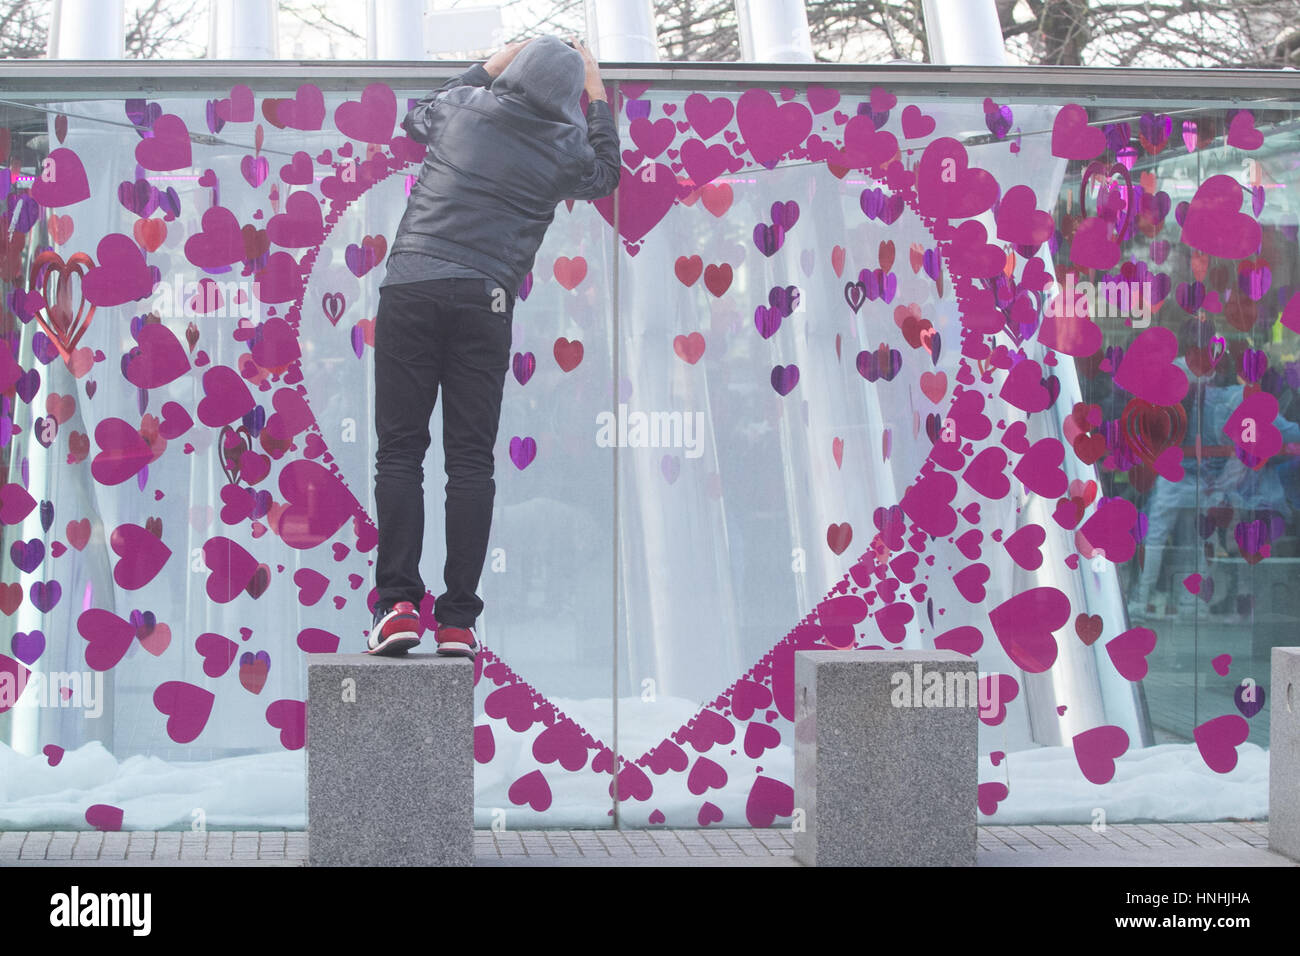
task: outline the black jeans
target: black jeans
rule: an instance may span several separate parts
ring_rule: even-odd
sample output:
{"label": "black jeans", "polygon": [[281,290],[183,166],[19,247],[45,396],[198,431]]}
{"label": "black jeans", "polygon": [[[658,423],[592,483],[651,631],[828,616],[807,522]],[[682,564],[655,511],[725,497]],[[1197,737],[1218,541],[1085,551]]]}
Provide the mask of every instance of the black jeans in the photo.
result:
{"label": "black jeans", "polygon": [[375,487],[378,527],[378,553],[376,561],[377,608],[388,608],[402,600],[419,606],[426,590],[419,571],[424,531],[423,463],[430,441],[429,422],[441,389],[446,487],[446,531],[445,592],[435,600],[434,616],[441,625],[471,627],[484,607],[476,593],[486,555],[494,498],[494,450],[512,336],[513,296],[503,292],[494,297],[484,279],[452,278],[382,287],[375,327],[375,409],[378,440]]}

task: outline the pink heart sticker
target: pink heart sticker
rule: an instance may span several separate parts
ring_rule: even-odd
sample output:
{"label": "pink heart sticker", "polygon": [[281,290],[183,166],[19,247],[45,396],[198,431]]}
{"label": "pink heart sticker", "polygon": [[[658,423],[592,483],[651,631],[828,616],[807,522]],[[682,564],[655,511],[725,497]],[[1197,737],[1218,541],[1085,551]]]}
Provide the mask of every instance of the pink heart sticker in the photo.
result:
{"label": "pink heart sticker", "polygon": [[304,701],[289,699],[276,700],[268,706],[265,716],[269,725],[280,730],[280,743],[288,750],[300,750],[305,745],[306,733],[306,705]]}
{"label": "pink heart sticker", "polygon": [[156,709],[168,718],[166,728],[169,737],[178,743],[189,743],[196,739],[205,727],[211,712],[215,698],[211,691],[183,681],[169,681],[161,684],[154,691],[153,702]]}
{"label": "pink heart sticker", "polygon": [[1122,727],[1107,725],[1079,733],[1071,739],[1077,762],[1085,778],[1095,784],[1106,784],[1114,777],[1116,770],[1115,760],[1128,750],[1130,741],[1127,733]]}
{"label": "pink heart sticker", "polygon": [[1024,591],[1003,602],[988,614],[999,641],[1013,662],[1022,669],[1031,673],[1041,673],[1049,669],[1056,659],[1058,652],[1058,645],[1052,632],[1060,628],[1070,619],[1070,600],[1058,589],[1049,585]]}
{"label": "pink heart sticker", "polygon": [[1203,760],[1210,769],[1217,773],[1225,774],[1230,772],[1236,767],[1238,760],[1237,747],[1246,741],[1250,730],[1249,721],[1237,714],[1228,714],[1205,722],[1194,728],[1193,736]]}

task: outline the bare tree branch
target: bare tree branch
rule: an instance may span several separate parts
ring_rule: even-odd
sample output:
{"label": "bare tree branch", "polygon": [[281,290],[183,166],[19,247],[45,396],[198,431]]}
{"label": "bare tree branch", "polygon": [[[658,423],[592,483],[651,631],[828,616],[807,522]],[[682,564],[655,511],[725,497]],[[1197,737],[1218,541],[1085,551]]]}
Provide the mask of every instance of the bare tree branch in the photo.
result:
{"label": "bare tree branch", "polygon": [[0,3],[0,58],[38,58],[46,55],[48,42],[48,24],[52,7],[50,0],[36,0],[30,3],[19,0],[8,0]]}
{"label": "bare tree branch", "polygon": [[125,57],[130,58],[150,59],[163,57],[188,59],[204,56],[207,44],[194,39],[195,18],[207,12],[207,4],[199,0],[150,0],[127,10],[125,28]]}
{"label": "bare tree branch", "polygon": [[[1265,67],[1300,66],[1300,0],[993,0],[1009,55],[1014,61],[1044,64],[1134,67]],[[890,59],[928,60],[922,0],[806,0],[805,6],[816,59],[823,62],[878,62]],[[670,61],[734,61],[740,58],[739,31],[734,0],[654,0],[660,57]],[[126,56],[143,58],[203,56],[204,45],[193,29],[205,19],[207,0],[127,0]],[[582,0],[508,0],[501,6],[507,41],[545,33],[582,33],[586,25]],[[52,0],[0,0],[0,57],[39,57],[45,55]],[[365,36],[357,18],[347,19],[348,8],[321,0],[280,0],[283,14],[342,47],[355,50]]]}

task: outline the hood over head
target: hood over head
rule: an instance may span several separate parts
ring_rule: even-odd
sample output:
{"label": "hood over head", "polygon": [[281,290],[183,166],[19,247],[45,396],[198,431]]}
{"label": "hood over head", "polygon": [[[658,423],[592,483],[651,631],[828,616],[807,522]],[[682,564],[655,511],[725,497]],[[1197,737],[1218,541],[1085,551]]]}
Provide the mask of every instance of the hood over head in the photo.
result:
{"label": "hood over head", "polygon": [[585,84],[586,68],[582,55],[557,37],[543,36],[527,44],[492,82],[491,91],[499,96],[512,95],[523,100],[542,116],[586,130],[586,120],[578,104]]}

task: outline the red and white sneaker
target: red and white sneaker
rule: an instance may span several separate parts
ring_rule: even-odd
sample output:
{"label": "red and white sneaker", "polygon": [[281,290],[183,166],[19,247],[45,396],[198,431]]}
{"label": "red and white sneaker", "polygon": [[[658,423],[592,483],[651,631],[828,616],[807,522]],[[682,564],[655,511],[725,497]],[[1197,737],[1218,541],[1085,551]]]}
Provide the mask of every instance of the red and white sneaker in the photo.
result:
{"label": "red and white sneaker", "polygon": [[439,625],[435,632],[435,636],[437,643],[437,654],[444,656],[459,656],[474,659],[479,648],[472,628],[463,628],[443,625]]}
{"label": "red and white sneaker", "polygon": [[395,656],[402,655],[419,644],[423,630],[418,612],[412,602],[402,601],[385,613],[382,608],[376,610],[375,619],[369,634],[367,653],[380,656]]}

